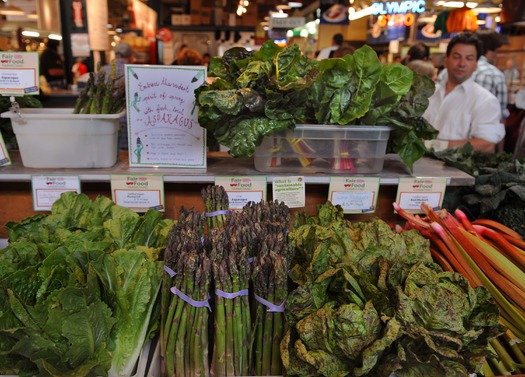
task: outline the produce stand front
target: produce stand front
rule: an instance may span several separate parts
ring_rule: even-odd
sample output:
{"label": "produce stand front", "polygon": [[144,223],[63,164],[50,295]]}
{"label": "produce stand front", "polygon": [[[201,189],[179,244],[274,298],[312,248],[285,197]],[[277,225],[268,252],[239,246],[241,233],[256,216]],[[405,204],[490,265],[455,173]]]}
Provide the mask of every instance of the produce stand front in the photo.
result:
{"label": "produce stand front", "polygon": [[[14,151],[10,153],[14,164],[1,168],[0,181],[0,238],[7,238],[7,233],[4,224],[8,221],[18,221],[36,213],[33,209],[31,187],[31,177],[37,175],[73,175],[79,177],[83,192],[93,199],[98,195],[103,195],[111,198],[110,176],[118,174],[152,174],[163,175],[165,187],[165,216],[169,218],[177,218],[179,208],[183,205],[188,208],[202,209],[201,189],[208,184],[213,184],[216,176],[243,176],[266,175],[269,186],[275,177],[282,177],[286,174],[261,173],[255,170],[253,159],[232,158],[221,152],[213,152],[208,155],[208,166],[206,172],[201,172],[172,168],[129,168],[127,152],[122,151],[116,164],[110,168],[90,169],[35,169],[23,167],[19,154]],[[428,158],[423,158],[416,162],[412,173],[397,155],[386,154],[383,171],[372,176],[380,177],[380,188],[376,213],[352,215],[351,220],[362,220],[377,216],[389,222],[398,222],[403,220],[392,210],[392,202],[395,201],[399,179],[405,177],[448,177],[447,185],[449,189],[457,187],[474,185],[473,177],[440,161]],[[310,214],[315,213],[318,205],[327,202],[330,174],[304,174],[306,186],[306,206],[304,210]],[[272,199],[270,189],[268,199]]]}

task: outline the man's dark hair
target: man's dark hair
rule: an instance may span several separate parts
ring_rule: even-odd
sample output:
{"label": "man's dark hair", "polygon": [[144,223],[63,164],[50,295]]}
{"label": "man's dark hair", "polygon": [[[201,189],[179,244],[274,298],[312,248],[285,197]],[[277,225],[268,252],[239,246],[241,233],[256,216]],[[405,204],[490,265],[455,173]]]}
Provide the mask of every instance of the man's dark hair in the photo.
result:
{"label": "man's dark hair", "polygon": [[451,52],[453,48],[456,44],[462,44],[471,45],[476,48],[476,61],[482,55],[483,51],[482,43],[481,42],[474,33],[468,32],[464,32],[459,34],[452,38],[447,47],[446,56],[449,57]]}
{"label": "man's dark hair", "polygon": [[474,33],[482,43],[483,49],[483,56],[489,51],[495,51],[504,44],[501,37],[498,33],[493,30],[489,29],[479,29]]}
{"label": "man's dark hair", "polygon": [[421,42],[415,44],[410,47],[407,53],[407,62],[415,60],[428,60],[430,56],[430,48],[425,44]]}
{"label": "man's dark hair", "polygon": [[334,35],[333,38],[334,43],[340,46],[343,43],[344,39],[343,35],[340,33],[338,33]]}

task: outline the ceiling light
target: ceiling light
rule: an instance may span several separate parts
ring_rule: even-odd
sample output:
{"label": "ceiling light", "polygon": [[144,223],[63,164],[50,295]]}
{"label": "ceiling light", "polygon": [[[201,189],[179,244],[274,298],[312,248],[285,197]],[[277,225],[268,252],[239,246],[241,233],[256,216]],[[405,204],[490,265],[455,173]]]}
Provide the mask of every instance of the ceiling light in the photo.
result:
{"label": "ceiling light", "polygon": [[480,3],[474,8],[473,9],[474,12],[478,14],[480,13],[489,14],[497,13],[501,12],[501,7],[493,2],[489,0]]}
{"label": "ceiling light", "polygon": [[279,12],[271,12],[270,10],[270,17],[277,18],[287,18],[288,16],[289,15],[281,10],[277,11]]}
{"label": "ceiling light", "polygon": [[7,5],[5,7],[1,8],[0,9],[0,14],[2,15],[17,16],[21,16],[25,14],[25,13],[21,8],[11,5]]}
{"label": "ceiling light", "polygon": [[290,8],[301,8],[303,6],[302,2],[294,1],[289,1],[288,4],[289,7],[290,5]]}
{"label": "ceiling light", "polygon": [[36,11],[34,11],[30,13],[25,16],[29,19],[38,19],[38,15]]}
{"label": "ceiling light", "polygon": [[57,34],[49,34],[48,37],[49,39],[60,40],[58,41],[62,40],[62,36]]}
{"label": "ceiling light", "polygon": [[36,31],[23,30],[21,34],[24,36],[29,37],[39,37],[40,35],[40,33]]}

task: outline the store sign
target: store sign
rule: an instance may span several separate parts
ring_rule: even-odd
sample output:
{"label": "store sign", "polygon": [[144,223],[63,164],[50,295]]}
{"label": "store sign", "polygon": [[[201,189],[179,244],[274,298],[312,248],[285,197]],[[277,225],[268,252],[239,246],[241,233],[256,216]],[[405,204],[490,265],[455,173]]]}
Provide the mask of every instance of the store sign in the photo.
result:
{"label": "store sign", "polygon": [[157,175],[112,175],[111,180],[112,200],[118,205],[129,208],[137,212],[146,212],[150,209],[155,209],[163,212],[165,207],[164,198],[164,185],[163,176]]}
{"label": "store sign", "polygon": [[421,206],[424,203],[430,207],[436,209],[441,208],[447,184],[447,178],[441,177],[418,177],[416,178],[399,178],[398,193],[397,191],[396,201],[402,209],[412,213],[422,213]]}
{"label": "store sign", "polygon": [[343,209],[344,213],[373,213],[377,207],[377,201],[379,189],[379,178],[375,177],[330,177],[329,195],[328,200],[335,205],[340,205]]}
{"label": "store sign", "polygon": [[371,6],[373,10],[373,15],[397,14],[418,13],[422,13],[425,11],[426,3],[424,0],[406,0],[408,1],[396,2],[385,2],[387,3],[379,2],[373,3]]}
{"label": "store sign", "polygon": [[267,176],[221,176],[215,178],[215,185],[222,186],[225,190],[228,196],[229,204],[229,209],[234,210],[240,210],[250,202],[255,202],[266,201],[267,191]]}
{"label": "store sign", "polygon": [[305,17],[291,17],[283,18],[275,17],[271,17],[269,21],[269,24],[271,28],[291,29],[305,25]]}
{"label": "store sign", "polygon": [[0,135],[0,166],[7,165],[11,165],[11,160],[8,153],[5,143],[1,134]]}
{"label": "store sign", "polygon": [[62,193],[72,191],[78,194],[81,192],[80,185],[80,178],[77,176],[31,176],[32,187],[33,207],[34,211],[50,211],[54,202],[59,199]]}
{"label": "store sign", "polygon": [[39,60],[37,52],[0,52],[0,94],[5,95],[23,96],[24,95],[35,95],[39,94]]}

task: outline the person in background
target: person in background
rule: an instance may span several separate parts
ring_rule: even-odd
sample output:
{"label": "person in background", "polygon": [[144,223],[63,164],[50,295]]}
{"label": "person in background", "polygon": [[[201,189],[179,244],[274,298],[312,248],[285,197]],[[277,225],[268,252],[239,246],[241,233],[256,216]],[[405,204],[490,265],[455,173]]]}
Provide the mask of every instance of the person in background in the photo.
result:
{"label": "person in background", "polygon": [[334,52],[342,45],[344,41],[344,36],[340,33],[336,33],[332,38],[332,46],[321,49],[319,53],[315,59],[320,60],[333,57]]}
{"label": "person in background", "polygon": [[208,67],[211,60],[211,55],[208,53],[204,53],[202,57],[203,61],[203,66],[204,64],[207,68]]}
{"label": "person in background", "polygon": [[[113,50],[115,55],[116,72],[115,76],[117,81],[124,80],[125,70],[125,65],[134,63],[134,55],[133,50],[130,44],[126,42],[121,42],[116,45]],[[106,81],[110,74],[112,66],[112,62],[105,65],[104,68],[106,72]]]}
{"label": "person in background", "polygon": [[429,61],[421,60],[417,59],[419,60],[412,60],[405,65],[413,71],[416,72],[421,75],[426,76],[433,80],[435,80],[436,76],[436,69],[433,64]]}
{"label": "person in background", "polygon": [[430,48],[425,44],[421,42],[418,42],[410,47],[405,57],[402,61],[403,64],[407,65],[409,62],[417,60],[428,61],[430,57]]}
{"label": "person in background", "polygon": [[351,43],[344,41],[338,49],[334,51],[332,57],[335,58],[340,58],[346,55],[350,55],[354,53],[356,48],[349,44]]}
{"label": "person in background", "polygon": [[[496,51],[503,43],[499,34],[493,30],[489,29],[477,29],[475,34],[482,44],[482,54],[478,62],[476,71],[474,73],[474,81],[492,93],[498,100],[500,104],[500,110],[503,120],[509,115],[507,107],[507,87],[504,73],[494,66],[496,55]],[[445,69],[438,75],[438,84],[442,81],[446,81],[447,75],[447,69]]]}
{"label": "person in background", "polygon": [[75,64],[73,64],[71,71],[72,71],[73,77],[73,83],[77,85],[78,78],[87,73],[88,73],[88,68],[86,64],[84,64],[83,59],[82,57],[77,57],[76,60]]}
{"label": "person in background", "polygon": [[482,54],[482,45],[476,35],[467,32],[459,34],[451,40],[447,47],[444,65],[448,72],[447,80],[441,82],[436,91],[429,99],[429,105],[423,116],[432,125],[439,131],[438,139],[447,140],[449,148],[456,147],[469,143],[477,150],[486,153],[493,153],[496,145],[505,137],[505,129],[501,121],[501,109],[496,97],[486,89],[474,81],[473,75],[476,70],[478,60]]}
{"label": "person in background", "polygon": [[40,57],[40,74],[44,75],[48,85],[51,87],[61,88],[65,88],[65,75],[64,64],[58,50],[60,42],[56,40],[49,39],[43,52]]}
{"label": "person in background", "polygon": [[196,50],[188,47],[183,47],[178,53],[175,60],[171,65],[203,65],[203,58],[201,54]]}

